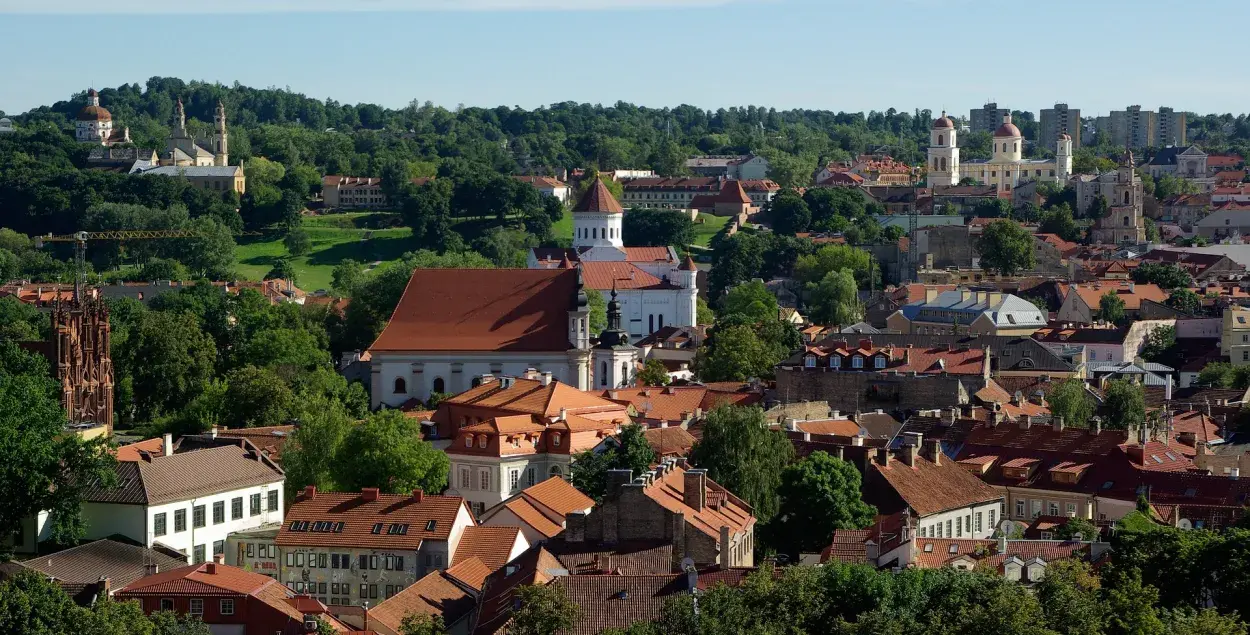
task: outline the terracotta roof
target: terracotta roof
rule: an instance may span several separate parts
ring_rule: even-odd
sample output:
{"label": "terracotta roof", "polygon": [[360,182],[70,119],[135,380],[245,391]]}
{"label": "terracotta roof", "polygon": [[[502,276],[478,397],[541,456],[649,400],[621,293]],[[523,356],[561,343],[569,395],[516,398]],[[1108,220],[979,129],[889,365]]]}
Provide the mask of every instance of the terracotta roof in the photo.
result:
{"label": "terracotta roof", "polygon": [[944,110],[940,117],[934,120],[932,124],[932,129],[941,129],[954,128],[954,123],[946,114]]}
{"label": "terracotta roof", "polygon": [[126,586],[119,592],[126,594],[160,595],[164,596],[253,595],[268,585],[281,585],[273,578],[236,567],[212,563],[199,564],[181,567],[142,578]]}
{"label": "terracotta roof", "polygon": [[593,542],[572,542],[558,538],[547,543],[544,548],[557,558],[564,568],[574,575],[614,574],[619,575],[643,575],[672,573],[676,562],[672,543],[667,541],[632,541],[609,544]]}
{"label": "terracotta roof", "polygon": [[224,437],[246,438],[273,460],[280,462],[282,452],[287,442],[295,432],[295,425],[281,425],[264,427],[231,429],[227,428],[220,428],[217,436]]}
{"label": "terracotta roof", "polygon": [[659,458],[670,456],[686,456],[691,450],[696,441],[695,437],[688,431],[678,426],[670,426],[662,428],[656,427],[645,430],[644,435],[648,443]]}
{"label": "terracotta roof", "polygon": [[[545,536],[551,538],[561,533],[564,529],[563,525],[557,522],[548,516],[532,501],[525,498],[513,498],[500,506],[513,513],[518,519]],[[564,480],[562,479],[547,479],[551,480]]]}
{"label": "terracotta roof", "polygon": [[1142,299],[1162,302],[1166,300],[1169,295],[1153,283],[1143,284],[1136,284],[1128,282],[1103,281],[1099,283],[1072,285],[1065,289],[1065,299],[1068,292],[1075,292],[1092,309],[1098,309],[1102,295],[1112,293],[1124,301],[1126,310],[1140,310]]}
{"label": "terracotta roof", "polygon": [[544,585],[550,582],[564,567],[555,557],[541,546],[534,546],[486,578],[478,605],[478,612],[472,632],[481,635],[495,635],[509,622],[512,608],[512,597],[516,588],[523,585]]}
{"label": "terracotta roof", "polygon": [[679,466],[675,466],[666,471],[663,477],[654,479],[652,484],[643,488],[643,494],[671,512],[684,514],[685,521],[706,535],[719,539],[721,526],[727,526],[734,532],[745,531],[755,524],[755,518],[749,505],[710,479],[706,480],[709,500],[718,500],[719,504],[708,504],[700,512],[684,503],[685,480],[684,476],[686,469]]}
{"label": "terracotta roof", "polygon": [[465,529],[457,546],[452,562],[453,566],[470,558],[476,558],[482,561],[489,570],[493,571],[504,565],[511,555],[511,551],[520,535],[520,528],[499,526],[470,526]]}
{"label": "terracotta roof", "polygon": [[388,324],[371,347],[371,352],[388,351],[564,351],[570,349],[568,313],[574,306],[578,290],[578,274],[572,270],[484,269],[416,269],[413,274]]}
{"label": "terracotta roof", "polygon": [[799,431],[815,435],[833,435],[851,437],[859,435],[861,425],[848,419],[825,419],[821,420],[801,421],[796,422]]}
{"label": "terracotta roof", "polygon": [[637,622],[647,622],[659,618],[665,602],[671,597],[683,593],[688,593],[685,574],[670,574],[655,576],[563,576],[554,580],[553,585],[566,593],[570,600],[580,608],[579,616],[573,628],[563,632],[573,635],[595,635],[607,629],[624,629]]}
{"label": "terracotta roof", "polygon": [[486,578],[494,571],[477,557],[472,557],[462,560],[453,566],[445,570],[446,574],[476,591],[480,591]]}
{"label": "terracotta roof", "polygon": [[550,176],[518,175],[513,175],[513,179],[521,182],[528,183],[536,187],[549,188],[553,188],[567,187],[567,184],[561,182],[555,178]]}
{"label": "terracotta roof", "polygon": [[665,387],[632,387],[602,391],[601,396],[616,402],[631,405],[638,414],[637,419],[677,422],[688,420],[699,408],[708,391],[704,386],[667,386]]}
{"label": "terracotta roof", "polygon": [[230,491],[263,484],[282,483],[284,476],[282,470],[245,439],[238,443],[175,453],[171,455],[153,455],[150,460],[122,461],[115,466],[119,481],[117,488],[107,488],[96,485],[88,486],[83,499],[89,502],[154,505],[185,500],[209,494]]}
{"label": "terracotta roof", "polygon": [[886,467],[874,460],[869,463],[871,469],[881,476],[905,503],[921,516],[926,516],[944,511],[1002,499],[1002,492],[984,482],[950,460],[944,460],[939,464],[935,464],[921,456],[917,456],[914,467],[909,466],[903,461],[891,456]]}
{"label": "terracotta roof", "polygon": [[836,530],[832,537],[831,544],[822,551],[820,561],[823,563],[832,561],[859,564],[867,563],[867,553],[865,544],[873,531],[866,530]]}
{"label": "terracotta roof", "polygon": [[997,138],[1006,137],[1021,137],[1022,135],[1018,127],[1011,123],[1010,118],[1007,118],[1005,122],[996,129],[993,136]]}
{"label": "terracotta roof", "polygon": [[76,584],[94,584],[102,577],[108,577],[114,588],[122,588],[148,575],[147,565],[155,564],[162,570],[171,570],[186,566],[186,561],[167,555],[163,552],[109,539],[101,539],[48,555],[33,558],[22,563],[26,567],[39,571],[63,583]]}
{"label": "terracotta roof", "polygon": [[627,262],[673,262],[673,256],[668,247],[623,247]]}
{"label": "terracotta roof", "polygon": [[1065,240],[1055,234],[1045,233],[1034,234],[1039,239],[1048,244],[1056,248],[1062,256],[1066,256],[1071,253],[1075,252],[1080,246],[1076,243]]}
{"label": "terracotta roof", "polygon": [[697,267],[694,261],[690,255],[687,255],[685,259],[680,266],[679,269],[683,271],[696,271]]}
{"label": "terracotta roof", "polygon": [[115,456],[118,461],[137,461],[142,460],[142,452],[153,454],[163,454],[163,439],[159,437],[119,446],[116,451]]}
{"label": "terracotta roof", "polygon": [[111,114],[107,109],[100,106],[93,105],[89,105],[80,110],[77,116],[77,121],[98,121],[105,122],[113,120]]}
{"label": "terracotta roof", "polygon": [[716,198],[716,203],[741,204],[752,204],[752,202],[743,189],[741,182],[737,180],[726,180]]}
{"label": "terracotta roof", "polygon": [[618,412],[622,410],[621,406],[591,393],[580,391],[573,387],[555,380],[546,386],[539,381],[513,377],[510,385],[505,387],[501,381],[496,380],[482,384],[445,400],[440,405],[440,415],[451,405],[470,405],[507,412],[535,414],[550,417],[558,416],[563,407],[571,414],[582,414],[611,411]]}
{"label": "terracotta roof", "polygon": [[[417,550],[424,540],[447,541],[460,511],[468,514],[463,497],[422,494],[420,502],[412,495],[377,494],[375,500],[368,500],[365,493],[312,492],[312,497],[306,489],[286,513],[284,524],[275,540],[279,546],[350,546],[360,548],[375,548]],[[314,527],[314,523],[330,525],[330,531]],[[300,523],[300,531],[291,531],[295,523]]]}
{"label": "terracotta roof", "polygon": [[523,490],[520,494],[527,499],[551,510],[561,518],[571,512],[588,509],[594,506],[594,501],[574,487],[564,479],[550,478]]}
{"label": "terracotta roof", "polygon": [[[922,346],[874,345],[870,339],[865,339],[856,344],[841,340],[826,340],[817,345],[808,345],[781,363],[787,366],[804,366],[806,356],[816,357],[816,368],[838,368],[840,372],[914,372],[922,374],[984,375],[989,359],[985,349],[969,346],[956,348],[954,344],[926,347]],[[877,357],[885,358],[884,368],[876,368],[875,363]],[[852,364],[855,357],[862,358],[862,366],[857,368]],[[835,361],[829,361],[836,357],[841,366],[834,366]]]}
{"label": "terracotta roof", "polygon": [[572,212],[577,213],[581,212],[600,213],[624,213],[624,209],[611,193],[601,179],[595,179],[595,183],[589,187],[578,203],[573,207]]}
{"label": "terracotta roof", "polygon": [[639,289],[672,289],[676,287],[666,280],[661,279],[630,262],[618,261],[581,261],[580,266],[586,287],[601,290],[609,290],[615,288],[622,290]]}
{"label": "terracotta roof", "polygon": [[1008,418],[1015,419],[1024,416],[1038,416],[1051,414],[1049,408],[1028,400],[1035,396],[1031,394],[1022,394],[1022,399],[1019,404],[1013,403],[1014,393],[1009,393],[993,380],[989,379],[984,387],[973,395],[984,404],[988,406],[996,403],[1001,405],[1001,410]]}

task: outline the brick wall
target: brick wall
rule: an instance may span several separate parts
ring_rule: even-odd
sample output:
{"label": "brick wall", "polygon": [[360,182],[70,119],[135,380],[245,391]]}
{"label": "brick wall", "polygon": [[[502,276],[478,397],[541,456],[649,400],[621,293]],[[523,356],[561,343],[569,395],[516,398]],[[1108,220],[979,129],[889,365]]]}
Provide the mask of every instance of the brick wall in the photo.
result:
{"label": "brick wall", "polygon": [[882,409],[886,410],[948,407],[969,402],[970,396],[985,386],[985,379],[979,376],[925,375],[912,376],[904,374],[844,371],[822,371],[818,369],[790,369],[777,368],[777,396],[784,403],[807,401],[828,401],[830,409],[844,411]]}

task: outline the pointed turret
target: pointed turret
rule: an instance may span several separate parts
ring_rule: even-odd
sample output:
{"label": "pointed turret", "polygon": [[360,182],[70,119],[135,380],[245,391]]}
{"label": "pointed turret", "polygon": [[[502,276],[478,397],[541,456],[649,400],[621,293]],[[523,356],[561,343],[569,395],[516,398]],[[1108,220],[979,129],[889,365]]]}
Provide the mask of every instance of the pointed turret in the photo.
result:
{"label": "pointed turret", "polygon": [[572,211],[590,213],[624,213],[624,209],[608,189],[601,179],[596,178],[594,183],[590,186]]}

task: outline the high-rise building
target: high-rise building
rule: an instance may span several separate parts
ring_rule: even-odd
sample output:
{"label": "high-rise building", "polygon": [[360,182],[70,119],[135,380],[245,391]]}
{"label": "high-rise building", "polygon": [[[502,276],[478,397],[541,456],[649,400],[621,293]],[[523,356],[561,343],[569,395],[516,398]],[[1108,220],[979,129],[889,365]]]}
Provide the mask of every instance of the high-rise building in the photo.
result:
{"label": "high-rise building", "polygon": [[1063,134],[1069,135],[1074,148],[1081,146],[1082,132],[1080,109],[1069,108],[1066,103],[1056,103],[1053,108],[1042,109],[1040,114],[1039,135],[1036,141],[1044,147],[1058,138]]}
{"label": "high-rise building", "polygon": [[1177,112],[1171,107],[1160,107],[1157,117],[1156,140],[1160,146],[1172,145],[1177,147],[1186,145],[1186,112]]}
{"label": "high-rise building", "polygon": [[1004,117],[1011,114],[1010,109],[1004,108],[998,108],[997,103],[991,102],[985,104],[981,109],[970,109],[969,124],[971,132],[992,132],[996,130],[1002,122]]}
{"label": "high-rise building", "polygon": [[1129,107],[1124,111],[1112,111],[1108,117],[1099,117],[1097,127],[1099,136],[1107,135],[1111,144],[1136,148],[1178,146],[1186,144],[1186,114],[1167,107],[1161,107],[1158,112],[1143,110],[1138,104]]}

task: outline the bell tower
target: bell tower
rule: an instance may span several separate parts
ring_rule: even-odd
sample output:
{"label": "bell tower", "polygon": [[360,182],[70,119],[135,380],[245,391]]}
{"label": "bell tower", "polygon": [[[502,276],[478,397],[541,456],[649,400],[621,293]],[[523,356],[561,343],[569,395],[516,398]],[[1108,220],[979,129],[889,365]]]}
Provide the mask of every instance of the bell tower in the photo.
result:
{"label": "bell tower", "polygon": [[214,120],[215,124],[215,132],[213,138],[214,165],[219,166],[228,166],[228,137],[226,125],[226,115],[224,104],[219,100],[215,112]]}
{"label": "bell tower", "polygon": [[928,174],[927,183],[930,187],[956,185],[960,179],[959,172],[959,151],[956,138],[957,134],[954,123],[943,110],[941,117],[934,121],[931,130],[931,142],[928,151]]}

